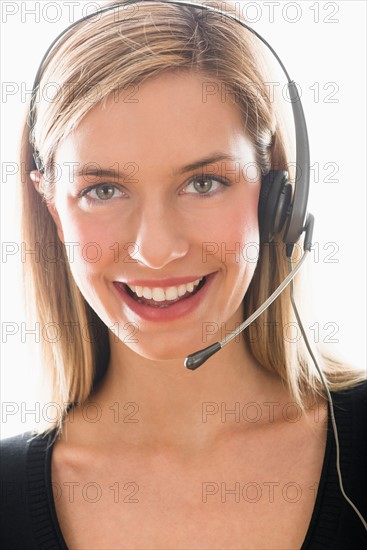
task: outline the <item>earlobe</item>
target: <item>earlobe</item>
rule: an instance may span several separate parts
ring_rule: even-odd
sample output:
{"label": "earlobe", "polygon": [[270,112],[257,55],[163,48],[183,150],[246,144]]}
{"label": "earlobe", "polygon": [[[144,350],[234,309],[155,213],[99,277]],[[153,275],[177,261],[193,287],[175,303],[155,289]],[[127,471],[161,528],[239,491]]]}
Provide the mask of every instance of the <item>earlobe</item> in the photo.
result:
{"label": "earlobe", "polygon": [[[45,203],[50,214],[53,219],[57,229],[58,236],[61,242],[64,242],[64,238],[61,221],[57,210],[55,206],[54,202],[46,199]],[[41,183],[42,177],[41,173],[37,170],[30,171],[30,177],[34,185],[37,192],[45,198],[42,188]]]}
{"label": "earlobe", "polygon": [[40,188],[40,182],[42,177],[41,173],[37,170],[32,170],[30,173],[30,178],[32,181],[36,189],[39,193],[41,193]]}

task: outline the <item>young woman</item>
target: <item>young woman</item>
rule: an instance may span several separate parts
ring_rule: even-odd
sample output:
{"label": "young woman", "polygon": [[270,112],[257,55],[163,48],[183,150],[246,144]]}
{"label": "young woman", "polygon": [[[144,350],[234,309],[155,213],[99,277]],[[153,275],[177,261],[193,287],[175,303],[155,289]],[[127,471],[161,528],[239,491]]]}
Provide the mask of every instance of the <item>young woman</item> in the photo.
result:
{"label": "young woman", "polygon": [[[43,64],[38,100],[33,103],[33,128],[25,124],[22,149],[24,240],[31,246],[38,242],[43,254],[26,260],[26,278],[41,326],[55,329],[57,337],[43,339],[45,370],[53,390],[51,401],[60,414],[54,422],[3,442],[5,523],[2,537],[8,548],[169,549],[280,548],[362,548],[366,538],[362,522],[341,494],[335,463],[336,449],[324,387],[303,342],[283,338],[283,327],[295,322],[288,288],[248,329],[194,373],[182,367],[185,356],[224,337],[259,307],[287,276],[288,268],[281,232],[269,244],[262,237],[258,208],[263,178],[271,169],[286,170],[291,159],[277,103],[270,101],[259,41],[236,22],[216,12],[167,2],[142,2],[134,8],[115,2],[117,9],[79,23],[61,37]],[[362,491],[366,450],[363,440],[366,386],[363,374],[319,354],[319,361],[333,397],[340,441],[342,470],[346,493],[365,517],[367,511]],[[53,82],[56,96],[47,100],[42,92]],[[33,152],[38,154],[38,169],[33,165]]]}

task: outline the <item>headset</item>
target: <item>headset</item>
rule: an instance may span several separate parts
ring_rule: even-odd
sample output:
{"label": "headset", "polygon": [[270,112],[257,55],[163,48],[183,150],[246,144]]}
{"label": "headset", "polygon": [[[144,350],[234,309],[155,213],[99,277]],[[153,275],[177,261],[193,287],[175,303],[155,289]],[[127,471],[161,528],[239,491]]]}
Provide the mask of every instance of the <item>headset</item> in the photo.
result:
{"label": "headset", "polygon": [[[310,151],[306,121],[296,83],[292,80],[278,55],[266,40],[256,31],[234,15],[211,5],[182,0],[126,0],[122,2],[117,2],[81,18],[70,25],[59,34],[50,45],[42,59],[35,78],[32,90],[28,118],[30,133],[29,139],[32,146],[35,167],[41,174],[45,170],[39,153],[34,147],[30,136],[36,122],[35,111],[36,94],[41,80],[44,63],[60,38],[77,24],[114,9],[151,2],[189,7],[197,10],[214,12],[235,21],[257,37],[272,53],[280,65],[287,79],[288,92],[291,103],[295,128],[296,148],[296,166],[294,192],[288,178],[288,172],[284,170],[270,170],[268,174],[262,177],[258,210],[261,243],[271,243],[276,235],[284,229],[282,238],[285,248],[289,271],[288,276],[262,305],[234,331],[222,340],[204,349],[187,356],[184,362],[185,367],[193,371],[202,365],[210,357],[237,336],[265,311],[290,283],[290,294],[292,306],[308,351],[319,374],[329,402],[330,415],[336,446],[336,465],[341,493],[357,515],[367,532],[367,523],[358,509],[345,493],[340,466],[340,454],[339,441],[332,399],[327,383],[310,345],[295,303],[293,293],[293,279],[300,269],[311,250],[314,221],[313,215],[307,211],[310,181]],[[305,234],[303,247],[304,251],[301,260],[293,267],[291,257],[295,246],[304,232]]]}

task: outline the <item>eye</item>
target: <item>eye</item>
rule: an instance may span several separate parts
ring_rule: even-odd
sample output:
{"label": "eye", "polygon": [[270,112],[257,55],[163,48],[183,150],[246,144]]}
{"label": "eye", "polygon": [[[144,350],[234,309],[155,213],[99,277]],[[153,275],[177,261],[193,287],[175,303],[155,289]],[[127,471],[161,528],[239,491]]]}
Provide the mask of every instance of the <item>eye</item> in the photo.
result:
{"label": "eye", "polygon": [[[215,177],[211,175],[204,175],[193,178],[185,187],[183,191],[184,194],[194,194],[210,196],[216,194],[221,191],[222,188],[226,186],[228,187],[231,184],[226,180],[217,176]],[[193,191],[188,190],[192,189]]]}
{"label": "eye", "polygon": [[80,197],[85,199],[90,202],[106,202],[112,199],[122,197],[123,193],[116,185],[110,184],[97,184],[99,185],[92,186],[85,189],[80,193]]}

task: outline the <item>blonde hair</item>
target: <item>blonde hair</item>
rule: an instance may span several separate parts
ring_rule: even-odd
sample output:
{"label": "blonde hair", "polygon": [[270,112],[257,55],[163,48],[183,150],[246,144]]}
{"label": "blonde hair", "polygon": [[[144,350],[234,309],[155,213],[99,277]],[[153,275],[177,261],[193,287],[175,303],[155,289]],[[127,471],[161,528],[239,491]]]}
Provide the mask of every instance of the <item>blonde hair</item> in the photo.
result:
{"label": "blonde hair", "polygon": [[[38,259],[32,255],[25,267],[26,288],[40,326],[73,327],[72,343],[66,329],[57,341],[42,340],[42,355],[51,390],[51,399],[61,412],[55,421],[35,428],[37,433],[48,432],[57,427],[60,431],[69,403],[84,403],[109,364],[109,331],[83,297],[72,276],[64,247],[58,237],[55,224],[48,211],[47,202],[52,202],[55,180],[53,161],[58,145],[72,131],[95,104],[85,92],[97,93],[99,102],[166,71],[195,71],[232,89],[244,121],[244,127],[255,145],[257,162],[264,176],[271,169],[287,169],[291,157],[281,117],[264,84],[266,68],[258,39],[237,23],[212,11],[203,11],[173,4],[146,2],[138,5],[138,9],[125,9],[122,1],[110,3],[118,5],[118,12],[111,10],[90,21],[82,21],[59,40],[45,62],[34,109],[35,125],[31,130],[25,121],[21,147],[23,226],[23,240],[31,249],[38,242],[41,250],[51,243],[57,243],[60,256],[56,261],[47,261],[42,253]],[[274,334],[274,327],[292,326],[295,320],[288,289],[243,333],[251,353],[262,366],[280,377],[293,399],[303,410],[307,400],[311,405],[323,390],[319,376],[301,340],[294,341]],[[281,235],[277,235],[273,243],[261,245],[258,262],[253,279],[244,299],[244,309],[246,318],[261,305],[289,273]],[[318,357],[331,390],[339,390],[355,384],[364,379],[363,373],[318,353]],[[41,193],[37,192],[28,173],[34,168],[29,135],[34,146],[39,152],[48,175],[41,180]],[[53,100],[40,99],[49,82],[56,83]],[[296,293],[300,279],[298,275],[294,282]]]}

